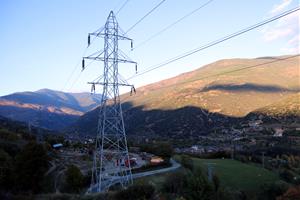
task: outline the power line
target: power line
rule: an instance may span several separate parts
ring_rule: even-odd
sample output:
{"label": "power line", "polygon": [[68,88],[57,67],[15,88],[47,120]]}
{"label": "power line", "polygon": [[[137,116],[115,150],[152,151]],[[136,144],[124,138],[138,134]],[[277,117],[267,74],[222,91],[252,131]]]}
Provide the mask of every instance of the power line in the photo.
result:
{"label": "power line", "polygon": [[153,8],[139,20],[127,30],[124,34],[126,34],[130,31],[137,25],[142,21],[155,10],[167,0],[163,0]]}
{"label": "power line", "polygon": [[[194,82],[199,80],[203,80],[208,78],[220,76],[222,75],[234,73],[240,71],[247,70],[253,68],[259,67],[270,64],[280,62],[294,58],[300,56],[300,54],[296,54],[298,55],[295,55],[283,58],[278,58],[278,59],[266,62],[254,65],[252,65],[238,69],[232,70],[225,72],[223,72],[211,75],[205,76],[198,78],[193,79],[191,80],[178,83],[176,83],[162,87],[159,87],[159,89],[163,89],[173,87],[184,84]],[[128,96],[124,98],[121,100],[124,102],[131,96]],[[131,109],[132,108],[129,108],[123,111],[124,113]],[[149,100],[145,102],[144,103],[151,101]]]}
{"label": "power line", "polygon": [[168,60],[164,62],[150,67],[145,69],[144,71],[134,75],[127,79],[128,80],[133,78],[144,74],[149,72],[167,65],[181,59],[213,46],[243,34],[257,28],[272,22],[297,11],[300,10],[300,9],[299,5],[298,7],[292,9],[284,12],[268,19],[248,27],[234,33],[226,36],[202,46],[177,56]]}
{"label": "power line", "polygon": [[129,1],[130,0],[126,0],[119,9],[116,13],[115,15],[117,16],[120,11],[124,8]]}
{"label": "power line", "polygon": [[[66,82],[64,86],[61,90],[62,92],[66,87],[67,85],[70,81],[74,74],[81,62],[81,58],[74,67]],[[83,57],[85,54],[88,48],[86,47],[83,52],[81,57]],[[74,85],[74,84],[75,83],[71,84]]]}
{"label": "power line", "polygon": [[[82,71],[81,71],[74,80],[69,89],[67,90],[70,91],[79,79],[82,74]],[[93,60],[84,67],[86,68],[94,62],[96,60]]]}
{"label": "power line", "polygon": [[[213,77],[222,76],[220,75],[230,74],[236,72],[245,70],[262,66],[278,62],[280,62],[293,58],[300,56],[299,55],[298,53],[297,55],[291,56],[284,58],[279,58],[275,60],[270,61],[258,64],[245,67],[242,68],[229,71],[216,74],[202,77],[179,83],[176,83],[172,85],[171,86],[175,86],[192,82],[209,78]],[[171,87],[170,86],[166,86],[162,88],[169,87]]]}
{"label": "power line", "polygon": [[[90,40],[90,43],[84,50],[80,59],[74,67],[71,74],[70,75],[67,80],[64,86],[61,90],[63,91],[66,87],[67,85],[70,81],[73,76],[73,75],[77,69],[80,64],[82,60],[82,56],[83,58],[84,56],[85,55],[87,51],[89,46],[93,43],[96,38],[95,36],[91,42]],[[69,90],[74,86],[75,82],[77,82],[80,76],[79,74],[76,79],[73,82],[71,86],[68,90]],[[101,32],[104,28],[104,26],[101,27],[92,33],[98,32]],[[89,66],[92,62],[88,64]]]}
{"label": "power line", "polygon": [[177,24],[177,23],[181,22],[181,21],[195,13],[204,7],[209,4],[213,1],[215,0],[210,0],[206,2],[197,8],[188,13],[174,22],[170,24],[156,33],[151,36],[147,39],[140,43],[134,48],[132,49],[135,49],[142,46],[148,42],[161,34]]}

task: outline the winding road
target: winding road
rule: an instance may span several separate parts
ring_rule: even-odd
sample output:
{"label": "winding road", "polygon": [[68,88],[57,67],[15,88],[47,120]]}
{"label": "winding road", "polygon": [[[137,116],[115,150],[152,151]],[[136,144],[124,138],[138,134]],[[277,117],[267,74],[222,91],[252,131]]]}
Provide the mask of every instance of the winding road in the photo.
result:
{"label": "winding road", "polygon": [[150,171],[144,172],[133,174],[132,173],[132,178],[134,179],[142,177],[154,175],[158,174],[172,171],[178,169],[181,165],[173,159],[171,157],[170,161],[172,165],[171,167],[161,169]]}
{"label": "winding road", "polygon": [[[132,178],[134,179],[143,177],[148,176],[155,175],[168,172],[173,171],[179,168],[181,165],[175,161],[175,160],[171,158],[170,161],[172,165],[171,167],[156,170],[144,172],[133,174],[132,173]],[[110,185],[110,186],[116,184],[120,181],[118,177],[113,177],[116,178],[112,181],[106,183]],[[87,193],[89,193],[97,191],[97,185],[94,185],[94,186],[88,189]],[[106,184],[104,184],[104,187],[100,190],[105,190]]]}

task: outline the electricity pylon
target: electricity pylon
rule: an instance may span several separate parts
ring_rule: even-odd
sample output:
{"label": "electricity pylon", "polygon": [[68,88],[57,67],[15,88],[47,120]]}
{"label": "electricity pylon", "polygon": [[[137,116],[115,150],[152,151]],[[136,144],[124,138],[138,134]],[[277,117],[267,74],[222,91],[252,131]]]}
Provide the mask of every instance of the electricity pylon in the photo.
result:
{"label": "electricity pylon", "polygon": [[98,122],[98,127],[96,137],[96,144],[94,152],[94,159],[93,164],[91,185],[88,191],[90,193],[107,191],[112,185],[119,185],[123,188],[132,183],[132,175],[125,131],[119,94],[119,86],[130,86],[131,90],[135,92],[133,85],[130,85],[120,78],[118,70],[118,63],[133,63],[136,65],[137,63],[130,60],[118,49],[118,40],[130,40],[132,49],[132,39],[125,36],[123,32],[119,27],[113,11],[111,11],[103,29],[95,32],[88,35],[88,46],[91,43],[90,38],[92,36],[104,38],[104,49],[84,58],[82,62],[82,69],[85,70],[85,59],[90,59],[98,61],[103,61],[104,65],[104,71],[102,76],[96,81],[88,83],[92,86],[91,92],[95,92],[95,85],[102,85],[103,87]]}

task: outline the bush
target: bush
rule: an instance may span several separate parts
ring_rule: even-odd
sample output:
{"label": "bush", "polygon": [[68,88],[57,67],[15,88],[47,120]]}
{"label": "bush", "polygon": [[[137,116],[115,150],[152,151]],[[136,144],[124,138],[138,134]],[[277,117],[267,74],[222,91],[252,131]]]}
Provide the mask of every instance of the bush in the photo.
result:
{"label": "bush", "polygon": [[[163,190],[168,194],[165,194],[171,198],[175,199],[177,197],[181,197],[187,199],[201,199],[206,200],[214,199],[216,196],[218,192],[214,192],[212,185],[208,182],[206,178],[203,174],[201,170],[201,168],[196,168],[193,172],[189,170],[180,171],[173,174],[171,174],[167,177],[165,182],[163,186]],[[217,196],[221,196],[221,193],[220,195]]]}
{"label": "bush", "polygon": [[69,192],[74,192],[79,193],[81,190],[83,186],[84,182],[84,178],[80,170],[77,166],[73,165],[69,165],[67,170],[66,173],[66,190]]}
{"label": "bush", "polygon": [[[179,171],[168,175],[163,185],[163,191],[169,193],[173,194],[177,194],[181,195],[185,193],[186,185],[187,187],[188,177],[187,171]],[[189,175],[191,175],[190,172]]]}
{"label": "bush", "polygon": [[170,158],[173,154],[173,149],[172,145],[166,142],[159,142],[157,143],[156,143],[144,145],[141,146],[141,151],[146,151],[144,152],[152,153],[159,156],[166,158]]}
{"label": "bush", "polygon": [[294,199],[297,200],[295,199],[300,199],[300,186],[293,186],[295,187],[290,187],[282,196],[275,198],[278,200],[287,200],[292,199],[290,200]]}
{"label": "bush", "polygon": [[127,189],[123,190],[120,191],[115,194],[114,199],[117,200],[121,199],[124,200],[141,200],[141,199],[145,200],[152,199],[154,195],[155,191],[155,189],[152,185],[146,184],[142,185],[133,185],[128,187]]}
{"label": "bush", "polygon": [[293,171],[286,169],[282,169],[284,170],[281,170],[279,174],[282,179],[288,182],[293,183],[295,181],[294,178],[295,177],[297,177],[297,173],[296,175]]}
{"label": "bush", "polygon": [[4,189],[6,190],[12,187],[13,185],[13,169],[12,171],[13,165],[13,161],[9,154],[4,151],[1,148],[0,150],[0,168],[1,172],[0,177],[0,189]]}
{"label": "bush", "polygon": [[194,168],[194,164],[192,159],[190,159],[192,158],[186,155],[182,155],[181,158],[181,162],[182,166],[192,171],[193,171]]}
{"label": "bush", "polygon": [[23,191],[30,191],[36,193],[41,191],[41,185],[43,181],[44,175],[47,171],[49,167],[49,158],[45,149],[43,145],[34,142],[30,142],[24,147],[23,151],[16,156],[15,172],[17,188]]}
{"label": "bush", "polygon": [[281,194],[285,193],[289,186],[286,182],[282,181],[276,181],[275,183],[271,184],[264,185],[262,188],[262,190],[259,196],[259,199],[264,200],[272,200],[276,198],[278,196],[283,195]]}
{"label": "bush", "polygon": [[187,191],[186,195],[187,199],[195,199],[208,200],[213,199],[214,195],[214,191],[212,185],[208,182],[206,178],[203,174],[201,168],[197,168],[192,175],[188,176],[187,187]]}

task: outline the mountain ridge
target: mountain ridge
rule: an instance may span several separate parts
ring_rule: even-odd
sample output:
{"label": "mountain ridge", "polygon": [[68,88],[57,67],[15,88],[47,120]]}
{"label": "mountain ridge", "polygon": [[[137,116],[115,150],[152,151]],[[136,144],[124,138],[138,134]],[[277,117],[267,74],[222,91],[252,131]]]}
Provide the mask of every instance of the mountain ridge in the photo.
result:
{"label": "mountain ridge", "polygon": [[[230,121],[234,122],[238,120],[246,118],[252,111],[265,107],[283,99],[300,91],[300,85],[299,56],[281,56],[277,57],[265,57],[250,59],[225,59],[211,63],[193,71],[182,74],[175,77],[164,80],[141,87],[136,90],[136,95],[123,94],[121,98],[126,129],[129,134],[140,134],[148,132],[150,126],[152,134],[164,135],[164,132],[168,132],[172,129],[175,136],[181,133],[183,137],[191,132],[204,134],[213,130],[214,126],[206,127],[205,125],[199,126],[194,121],[195,127],[186,128],[187,122],[196,119],[210,123],[220,127],[225,126]],[[98,109],[86,113],[73,125],[72,131],[88,134],[88,133],[95,134],[97,119]],[[166,113],[171,113],[172,117],[166,115]],[[175,116],[180,119],[182,120],[175,119]],[[164,121],[167,123],[160,123]]]}
{"label": "mountain ridge", "polygon": [[101,95],[92,95],[89,93],[69,93],[47,89],[43,89],[33,92],[28,91],[24,92],[18,92],[0,97],[0,115],[9,118],[13,120],[25,122],[34,124],[36,126],[54,130],[60,130],[71,124],[75,121],[82,115],[86,112],[96,107],[101,101]]}

